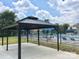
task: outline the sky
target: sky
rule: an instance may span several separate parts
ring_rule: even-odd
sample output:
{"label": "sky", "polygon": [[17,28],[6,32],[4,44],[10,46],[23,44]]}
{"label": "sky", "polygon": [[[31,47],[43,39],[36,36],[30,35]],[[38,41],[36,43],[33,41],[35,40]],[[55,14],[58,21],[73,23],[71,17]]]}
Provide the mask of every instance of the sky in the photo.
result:
{"label": "sky", "polygon": [[72,24],[79,23],[79,0],[63,0],[65,1],[61,0],[0,0],[0,13],[4,12],[5,10],[9,10],[15,12],[15,14],[16,14],[18,19],[20,19],[24,18],[28,16],[35,16],[42,20],[46,19],[50,19],[50,22],[53,23],[60,23],[58,24],[68,23],[72,25]]}

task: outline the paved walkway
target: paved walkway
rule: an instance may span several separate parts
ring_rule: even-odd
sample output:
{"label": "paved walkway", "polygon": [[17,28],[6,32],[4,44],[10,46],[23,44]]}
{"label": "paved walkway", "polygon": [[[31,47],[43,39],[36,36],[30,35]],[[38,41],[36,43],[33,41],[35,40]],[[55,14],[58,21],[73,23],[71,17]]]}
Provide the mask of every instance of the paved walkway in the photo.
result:
{"label": "paved walkway", "polygon": [[[39,46],[35,44],[30,43],[26,44],[28,43],[24,43],[23,45],[22,43],[22,59],[79,59],[79,55],[78,55],[71,53],[60,51],[59,52],[55,49],[50,48],[42,46]],[[9,52],[8,50],[7,52],[5,47],[7,46],[2,46],[4,47],[0,46],[0,59],[18,59],[17,55],[18,57],[18,53],[17,49],[18,51],[17,44],[13,44],[15,45],[9,45]]]}

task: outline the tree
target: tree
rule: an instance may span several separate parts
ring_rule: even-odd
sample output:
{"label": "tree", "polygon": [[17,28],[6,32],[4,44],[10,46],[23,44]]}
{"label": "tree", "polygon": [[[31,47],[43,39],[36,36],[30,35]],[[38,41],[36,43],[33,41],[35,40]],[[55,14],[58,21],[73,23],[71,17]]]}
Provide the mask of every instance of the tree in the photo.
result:
{"label": "tree", "polygon": [[67,28],[68,30],[69,24],[62,24],[64,25],[55,24],[56,30],[56,32],[57,30],[60,35],[60,45],[61,43],[61,34],[63,34],[64,33],[65,35]]}
{"label": "tree", "polygon": [[65,34],[66,32],[67,28],[68,30],[69,24],[63,24],[63,30]]}
{"label": "tree", "polygon": [[[15,20],[16,16],[14,12],[7,10],[1,13],[0,14],[0,28],[10,25],[11,25],[15,23]],[[11,34],[11,31],[10,32]]]}
{"label": "tree", "polygon": [[15,20],[16,16],[14,12],[7,10],[2,13],[0,13],[0,27],[2,27],[10,25],[15,23]]}
{"label": "tree", "polygon": [[59,29],[60,37],[60,45],[62,42],[61,41],[61,37],[62,33],[66,33],[67,28],[68,30],[69,24],[62,24],[64,25],[59,25]]}

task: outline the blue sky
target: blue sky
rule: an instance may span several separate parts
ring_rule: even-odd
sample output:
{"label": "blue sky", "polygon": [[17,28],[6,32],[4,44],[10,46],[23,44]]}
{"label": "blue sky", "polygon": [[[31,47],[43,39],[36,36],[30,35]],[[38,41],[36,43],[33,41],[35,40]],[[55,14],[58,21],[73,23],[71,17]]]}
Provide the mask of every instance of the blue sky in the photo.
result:
{"label": "blue sky", "polygon": [[[31,0],[31,2],[35,5],[39,7],[39,9],[41,9],[51,12],[49,13],[53,15],[51,16],[60,16],[60,14],[58,10],[56,10],[56,7],[50,8],[50,7],[46,2],[46,0]],[[0,2],[1,2],[6,6],[12,8],[14,7],[12,3],[12,2],[16,2],[18,0],[0,0]],[[26,15],[34,15],[35,13],[31,10],[30,9]]]}
{"label": "blue sky", "polygon": [[12,2],[15,0],[0,0],[5,6],[12,7]]}
{"label": "blue sky", "polygon": [[78,11],[79,13],[79,1],[77,0],[64,0],[66,1],[58,0],[0,0],[0,6],[1,4],[0,9],[1,9],[0,12],[2,12],[8,9],[13,10],[11,11],[15,12],[19,19],[29,16],[36,16],[42,19],[44,18],[44,19],[46,18],[50,19],[50,22],[55,23],[62,23],[60,24],[64,23],[68,23],[73,24],[79,22],[79,18],[78,15],[79,17]]}
{"label": "blue sky", "polygon": [[[52,15],[53,16],[59,16],[59,14],[60,16],[59,11],[57,11],[56,7],[52,7],[52,9],[46,2],[46,0],[32,0],[32,3],[37,6],[39,6],[39,8],[45,10],[49,11]],[[40,3],[39,4],[39,2],[40,2]]]}
{"label": "blue sky", "polygon": [[[37,6],[41,9],[48,11],[53,15],[51,16],[59,16],[60,15],[58,10],[56,10],[56,7],[50,8],[50,7],[46,2],[46,0],[31,0],[32,3]],[[0,0],[5,6],[13,8],[14,7],[12,3],[12,2],[16,2],[16,0]],[[28,15],[34,15],[34,12],[31,10],[29,10],[27,14]],[[40,2],[40,3],[39,4],[39,2]]]}

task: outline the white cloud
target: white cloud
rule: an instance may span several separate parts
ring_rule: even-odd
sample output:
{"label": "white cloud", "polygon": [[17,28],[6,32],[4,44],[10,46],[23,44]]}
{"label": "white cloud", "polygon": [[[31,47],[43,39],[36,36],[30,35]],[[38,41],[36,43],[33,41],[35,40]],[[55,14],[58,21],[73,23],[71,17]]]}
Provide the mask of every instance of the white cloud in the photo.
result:
{"label": "white cloud", "polygon": [[17,14],[18,19],[22,19],[22,18],[26,17],[26,13],[30,10],[35,11],[37,11],[39,8],[33,4],[32,3],[30,0],[17,0],[16,2],[12,2],[13,6],[12,8],[5,6],[1,1],[0,4],[0,13],[4,12],[6,10],[10,10],[14,12],[15,12],[16,16]]}
{"label": "white cloud", "polygon": [[75,0],[76,1],[71,0],[67,0],[64,4],[64,2],[59,2],[57,7],[62,13],[63,11],[67,12],[70,11],[68,12],[72,12],[72,10],[76,11],[79,10],[79,1]]}
{"label": "white cloud", "polygon": [[[60,17],[56,17],[56,20],[58,20],[57,22],[64,23],[68,23],[73,24],[79,21],[79,0],[64,0],[66,1],[58,0],[53,1],[55,0],[48,0],[48,3],[50,3],[49,5],[51,6],[50,4],[54,5],[56,5],[57,8],[60,12],[61,16]],[[53,18],[55,18],[54,16]],[[52,4],[52,2],[53,2],[53,3]],[[54,2],[55,2],[55,3],[54,4]],[[60,19],[60,22],[59,20]]]}
{"label": "white cloud", "polygon": [[36,16],[42,19],[49,19],[50,18],[51,20],[52,16],[48,11],[44,10],[39,10],[36,12]]}
{"label": "white cloud", "polygon": [[48,0],[47,4],[48,3],[51,7],[57,6],[57,0]]}
{"label": "white cloud", "polygon": [[56,9],[60,11],[60,15],[62,16],[56,17],[52,17],[52,16],[48,11],[40,9],[42,10],[39,10],[39,8],[33,4],[32,3],[30,0],[19,0],[15,2],[13,2],[14,7],[13,8],[13,9],[9,7],[4,6],[4,5],[1,1],[0,4],[0,13],[8,9],[16,12],[16,15],[19,16],[17,17],[21,19],[27,16],[26,15],[26,14],[30,9],[36,12],[36,16],[43,18],[41,19],[45,19],[49,18],[53,20],[50,20],[54,23],[68,23],[72,24],[78,22],[79,22],[79,0],[64,0],[66,1],[58,0],[46,0],[49,2],[47,2],[51,8],[54,7],[58,8]]}
{"label": "white cloud", "polygon": [[18,19],[21,19],[26,17],[27,16],[23,13],[21,12],[17,12],[19,13],[16,13]]}
{"label": "white cloud", "polygon": [[4,12],[6,10],[12,10],[10,11],[14,10],[9,7],[4,6],[4,5],[1,1],[0,3],[0,13]]}
{"label": "white cloud", "polygon": [[16,2],[13,2],[14,7],[15,5],[16,10],[22,9],[23,10],[31,9],[36,10],[39,8],[37,7],[36,6],[32,4],[30,0],[20,0]]}
{"label": "white cloud", "polygon": [[[56,16],[56,17],[53,17],[48,11],[45,10],[39,10],[36,12],[36,16],[39,17],[39,18],[44,20],[44,19],[50,19],[50,21],[51,23],[60,23],[60,24],[63,24],[63,23],[70,23],[70,24],[73,24],[73,21],[75,20],[73,19],[74,18],[73,15],[70,12],[69,15],[71,15],[71,16],[69,16],[65,14],[59,17]],[[73,13],[75,13],[74,11]],[[71,18],[72,16],[73,18]],[[72,21],[72,19],[74,20]],[[74,14],[75,15],[75,14]],[[68,19],[67,18],[68,18]],[[75,22],[74,23],[75,23]]]}
{"label": "white cloud", "polygon": [[13,2],[13,4],[15,8],[14,8],[17,13],[17,14],[21,14],[18,16],[24,16],[26,14],[24,13],[28,13],[26,12],[30,9],[35,11],[39,9],[38,7],[32,4],[30,0],[18,0],[17,2]]}

